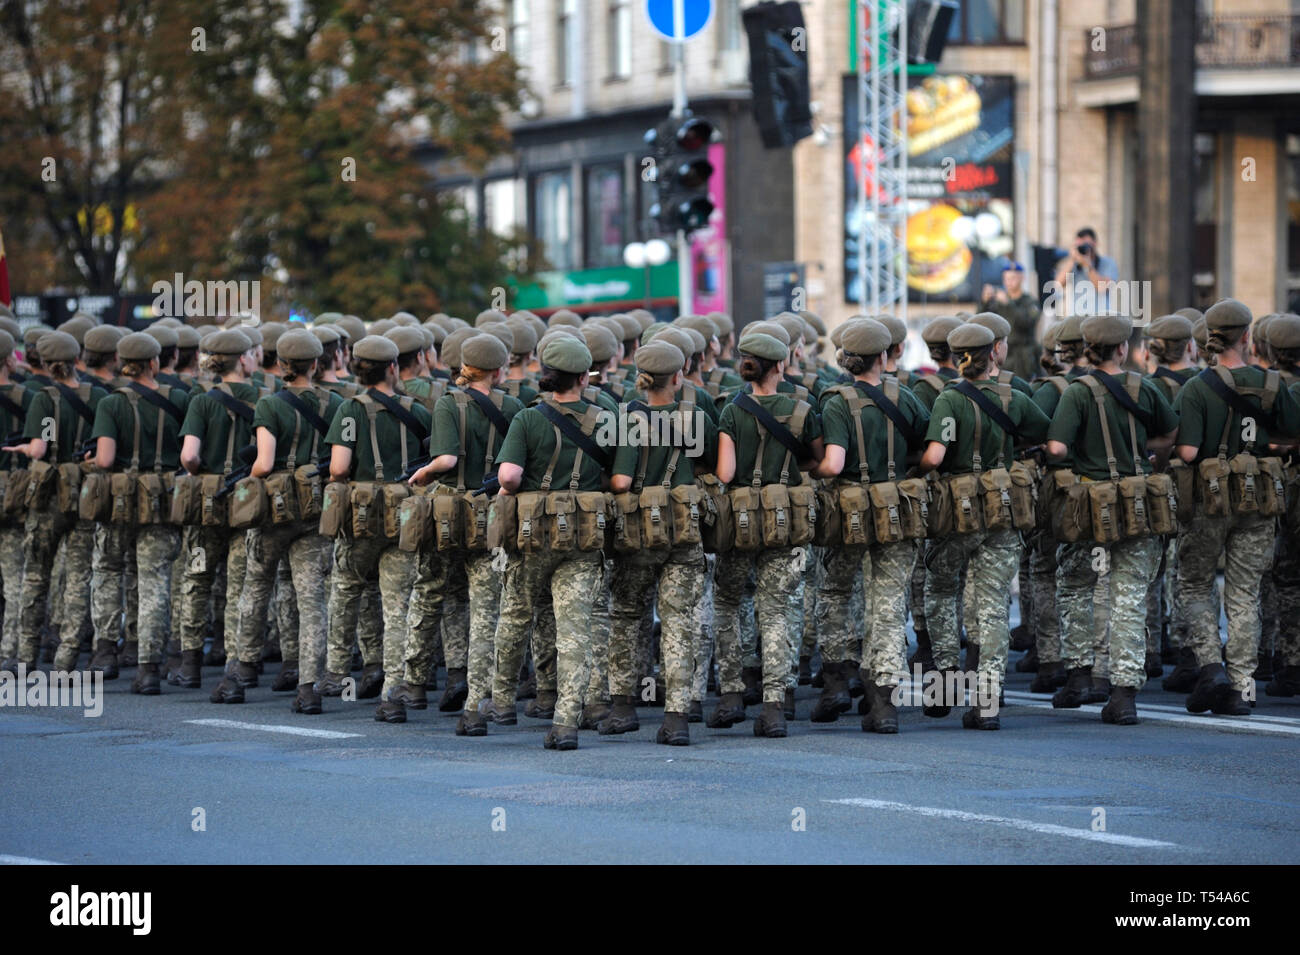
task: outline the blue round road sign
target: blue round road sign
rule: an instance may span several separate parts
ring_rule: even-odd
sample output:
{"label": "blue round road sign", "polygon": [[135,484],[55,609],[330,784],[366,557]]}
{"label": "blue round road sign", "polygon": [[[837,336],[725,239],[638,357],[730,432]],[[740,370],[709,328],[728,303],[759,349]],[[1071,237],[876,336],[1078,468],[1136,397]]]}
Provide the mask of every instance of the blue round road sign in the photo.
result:
{"label": "blue round road sign", "polygon": [[[682,0],[684,11],[684,23],[682,31],[682,39],[690,39],[703,30],[711,18],[712,8],[712,0]],[[674,27],[674,0],[646,0],[646,13],[652,27],[661,35],[670,41],[676,38]]]}

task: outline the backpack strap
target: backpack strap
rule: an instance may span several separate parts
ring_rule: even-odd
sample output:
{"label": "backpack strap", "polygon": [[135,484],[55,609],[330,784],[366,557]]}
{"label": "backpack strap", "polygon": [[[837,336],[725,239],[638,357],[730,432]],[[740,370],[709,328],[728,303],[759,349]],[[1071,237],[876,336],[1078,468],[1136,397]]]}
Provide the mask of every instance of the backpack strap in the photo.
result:
{"label": "backpack strap", "polygon": [[[125,395],[134,418],[134,429],[132,459],[127,471],[138,472],[140,464],[141,420],[139,409],[139,394],[128,386],[118,390],[120,394]],[[161,413],[160,415],[160,433],[161,431]]]}
{"label": "backpack strap", "polygon": [[[1084,385],[1091,391],[1096,405],[1107,458],[1107,464],[1111,482],[1118,482],[1120,478],[1117,468],[1117,461],[1114,451],[1107,412],[1106,399],[1109,393],[1103,384],[1092,375],[1085,375],[1076,380]],[[1136,438],[1134,434],[1133,441],[1136,467]],[[1132,415],[1128,416],[1132,423]]]}
{"label": "backpack strap", "polygon": [[[353,397],[366,409],[376,482],[384,482],[384,469],[380,450],[377,438],[377,415],[379,408],[378,403],[371,399],[368,394],[359,394]],[[400,429],[401,439],[402,471],[406,470],[407,446],[405,429]]]}

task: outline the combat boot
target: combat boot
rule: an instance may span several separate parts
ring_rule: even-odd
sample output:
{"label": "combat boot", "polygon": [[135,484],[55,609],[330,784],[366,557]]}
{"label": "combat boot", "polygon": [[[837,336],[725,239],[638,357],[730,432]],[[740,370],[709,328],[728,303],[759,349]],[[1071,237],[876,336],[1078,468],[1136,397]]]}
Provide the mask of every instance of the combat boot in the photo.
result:
{"label": "combat boot", "polygon": [[175,684],[183,688],[201,688],[202,652],[199,648],[182,652],[178,675],[180,680]]}
{"label": "combat boot", "polygon": [[359,646],[353,646],[350,667],[350,672],[359,672],[363,670],[364,666],[364,661]]}
{"label": "combat boot", "polygon": [[454,730],[455,736],[482,737],[487,735],[487,719],[476,710],[472,711],[467,709],[461,713]]}
{"label": "combat boot", "polygon": [[543,748],[564,751],[575,750],[579,747],[578,731],[577,727],[566,726],[559,724],[554,724],[544,738]]}
{"label": "combat boot", "polygon": [[589,731],[598,730],[600,722],[607,719],[612,711],[611,703],[604,701],[596,701],[591,703],[584,705],[579,722],[579,729]]}
{"label": "combat boot", "polygon": [[1087,703],[1104,703],[1108,699],[1111,692],[1111,684],[1108,678],[1098,678],[1094,677],[1089,692]]}
{"label": "combat boot", "polygon": [[742,679],[744,687],[743,694],[743,701],[745,706],[756,705],[762,702],[761,668],[753,668],[747,667],[742,669]]}
{"label": "combat boot", "polygon": [[1027,624],[1023,622],[1010,630],[1010,637],[1009,650],[1021,652],[1034,649],[1036,645],[1035,638]]}
{"label": "combat boot", "polygon": [[691,702],[686,717],[688,723],[702,723],[704,720],[702,702],[697,700]]}
{"label": "combat boot", "polygon": [[893,687],[877,685],[873,683],[868,686],[866,697],[871,701],[870,709],[862,718],[861,725],[862,731],[890,735],[898,733],[898,711],[893,702]]}
{"label": "combat boot", "polygon": [[291,705],[291,712],[309,715],[318,715],[322,713],[322,698],[312,683],[301,683],[297,688],[296,696]]}
{"label": "combat boot", "polygon": [[1213,663],[1200,668],[1196,683],[1185,703],[1186,710],[1192,713],[1201,713],[1212,709],[1225,696],[1233,691],[1231,684],[1221,663]]}
{"label": "combat boot", "polygon": [[848,711],[851,707],[851,699],[843,670],[852,664],[842,663],[824,663],[822,669],[825,686],[810,715],[810,721],[817,723],[834,723],[840,714]]}
{"label": "combat boot", "polygon": [[441,713],[455,712],[463,708],[464,703],[468,695],[467,668],[449,668],[447,672],[447,685],[439,702],[438,708]]}
{"label": "combat boot", "polygon": [[755,737],[774,738],[785,738],[788,734],[787,725],[782,704],[764,702],[760,714],[755,720],[753,729]]}
{"label": "combat boot", "polygon": [[118,654],[115,643],[109,640],[101,640],[96,642],[90,663],[91,672],[101,672],[104,680],[112,680],[118,678],[119,674]]}
{"label": "combat boot", "polygon": [[1092,687],[1093,683],[1091,666],[1069,668],[1065,685],[1054,694],[1052,700],[1052,708],[1077,708],[1088,702],[1092,694]]}
{"label": "combat boot", "polygon": [[845,678],[848,692],[851,698],[865,697],[866,687],[861,677],[859,664],[854,661],[845,661],[843,674]]}
{"label": "combat boot", "polygon": [[486,701],[482,712],[485,719],[490,720],[499,726],[516,726],[518,719],[515,705],[508,708],[503,705],[499,705],[493,701]]}
{"label": "combat boot", "polygon": [[979,667],[980,650],[980,646],[972,641],[968,641],[966,651],[964,665],[966,670],[973,673],[978,671]]}
{"label": "combat boot", "polygon": [[390,693],[390,698],[412,709],[419,710],[424,710],[428,708],[427,690],[422,686],[417,686],[407,683],[401,683]]}
{"label": "combat boot", "polygon": [[235,665],[233,676],[242,689],[256,688],[258,685],[259,663],[246,663],[239,660]]}
{"label": "combat boot", "polygon": [[537,693],[536,681],[535,676],[530,675],[520,679],[517,685],[516,692],[516,699],[520,701],[534,699]]}
{"label": "combat boot", "polygon": [[1137,712],[1136,701],[1137,687],[1117,686],[1112,687],[1109,700],[1101,711],[1102,722],[1118,725],[1135,725],[1139,722]]}
{"label": "combat boot", "polygon": [[796,708],[795,691],[792,689],[787,689],[784,694],[783,707],[783,714],[788,722],[796,720]]}
{"label": "combat boot", "polygon": [[383,667],[381,663],[364,665],[361,678],[357,685],[357,699],[369,699],[378,697],[383,687],[384,677]]}
{"label": "combat boot", "polygon": [[554,709],[557,699],[556,691],[539,690],[536,697],[527,704],[524,709],[524,715],[534,719],[545,720],[553,719]]}
{"label": "combat boot", "polygon": [[655,743],[673,746],[686,746],[690,744],[688,717],[682,714],[665,710],[663,723],[657,733]]}
{"label": "combat boot", "polygon": [[390,698],[389,700],[380,703],[373,714],[376,721],[394,724],[399,724],[407,722],[406,706],[398,700]]}
{"label": "combat boot", "polygon": [[927,629],[921,628],[916,630],[917,650],[908,660],[909,671],[919,664],[922,668],[922,672],[927,672],[935,668],[930,637]]}
{"label": "combat boot", "polygon": [[215,704],[232,704],[245,702],[244,688],[234,674],[226,674],[210,695],[210,701]]}
{"label": "combat boot", "polygon": [[941,703],[932,705],[925,703],[923,698],[922,712],[924,716],[932,718],[944,718],[948,716],[955,702],[959,702],[947,698],[948,688],[948,674],[956,672],[949,669],[940,671],[942,678],[937,684],[941,691],[943,699]]}
{"label": "combat boot", "polygon": [[600,736],[618,735],[639,730],[639,723],[634,703],[636,697],[623,695],[613,695],[612,700],[612,706],[608,717],[600,721],[597,728]]}
{"label": "combat boot", "polygon": [[1147,678],[1152,679],[1160,678],[1163,674],[1163,666],[1159,652],[1148,652],[1145,659],[1144,668]]}
{"label": "combat boot", "polygon": [[1177,693],[1189,693],[1195,688],[1200,669],[1197,663],[1194,651],[1189,647],[1184,646],[1178,652],[1178,658],[1174,669],[1168,676],[1163,679],[1161,686],[1165,691]]}
{"label": "combat boot", "polygon": [[1036,644],[1019,660],[1015,663],[1015,672],[1024,673],[1037,673],[1040,667],[1040,664]]}
{"label": "combat boot", "polygon": [[797,679],[798,685],[802,686],[811,685],[813,677],[811,666],[811,658],[806,656],[800,656],[798,662],[798,674]]}
{"label": "combat boot", "polygon": [[1058,688],[1064,686],[1067,678],[1065,664],[1061,660],[1049,663],[1040,664],[1034,679],[1030,684],[1029,689],[1030,693],[1052,693]]}
{"label": "combat boot", "polygon": [[180,687],[184,685],[181,670],[183,656],[178,654],[168,654],[165,659],[164,670],[166,682],[171,685]]}
{"label": "combat boot", "polygon": [[138,640],[125,640],[122,649],[119,659],[119,666],[125,668],[138,666]]}
{"label": "combat boot", "polygon": [[1266,681],[1272,679],[1274,671],[1274,662],[1273,655],[1269,654],[1262,654],[1258,656],[1257,666],[1252,674],[1252,679],[1259,681]]}
{"label": "combat boot", "polygon": [[131,693],[141,695],[159,695],[161,683],[159,665],[152,663],[144,663],[139,665],[137,674],[131,685]]}
{"label": "combat boot", "polygon": [[1000,718],[996,715],[986,716],[981,714],[979,707],[972,706],[963,713],[962,720],[962,728],[992,731],[1000,730]]}
{"label": "combat boot", "polygon": [[295,659],[283,660],[281,668],[271,686],[272,692],[283,692],[295,690],[299,683],[298,661]]}
{"label": "combat boot", "polygon": [[1253,704],[1246,700],[1243,691],[1232,687],[1225,693],[1221,695],[1211,708],[1216,715],[1239,716],[1249,716]]}
{"label": "combat boot", "polygon": [[1265,693],[1269,696],[1290,698],[1300,694],[1300,666],[1292,665],[1286,665],[1276,670],[1273,679],[1265,686]]}
{"label": "combat boot", "polygon": [[728,728],[746,719],[745,708],[742,693],[724,693],[715,707],[708,717],[705,724],[711,729]]}
{"label": "combat boot", "polygon": [[316,691],[323,697],[341,697],[345,688],[344,681],[352,678],[346,674],[334,672],[327,672],[316,682]]}
{"label": "combat boot", "polygon": [[268,640],[264,645],[262,653],[260,658],[261,662],[282,662],[282,656],[278,638],[274,640]]}

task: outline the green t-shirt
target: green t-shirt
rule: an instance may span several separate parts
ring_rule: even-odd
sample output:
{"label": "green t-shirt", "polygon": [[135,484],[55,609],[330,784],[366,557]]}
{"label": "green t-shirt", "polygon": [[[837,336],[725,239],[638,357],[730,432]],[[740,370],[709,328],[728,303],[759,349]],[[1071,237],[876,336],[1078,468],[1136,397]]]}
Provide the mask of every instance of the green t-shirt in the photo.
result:
{"label": "green t-shirt", "polygon": [[283,380],[270,371],[264,369],[260,369],[253,372],[250,376],[250,381],[259,391],[266,390],[273,392],[281,390],[284,386]]}
{"label": "green t-shirt", "polygon": [[[196,387],[191,394],[180,437],[194,436],[200,439],[201,472],[211,474],[226,474],[229,470],[240,466],[237,452],[253,442],[251,421],[231,411],[209,392]],[[246,382],[230,382],[226,385],[233,397],[249,406],[250,412],[262,393],[255,385]],[[231,462],[227,469],[227,459]]]}
{"label": "green t-shirt", "polygon": [[34,392],[53,385],[53,379],[42,371],[32,370],[23,382],[23,386],[29,390]]}
{"label": "green t-shirt", "polygon": [[[1061,397],[1048,432],[1048,440],[1061,442],[1071,450],[1072,470],[1095,481],[1110,478],[1105,442],[1096,401],[1091,390],[1082,381],[1074,381]],[[1134,418],[1138,458],[1135,463],[1129,424],[1130,416],[1108,391],[1105,399],[1108,428],[1116,461],[1116,471],[1123,477],[1152,471],[1144,449],[1148,438],[1163,436],[1178,427],[1178,418],[1157,385],[1142,379],[1136,403],[1150,416],[1153,427],[1149,433],[1140,419]],[[1123,377],[1111,376],[1121,388],[1126,387]]]}
{"label": "green t-shirt", "polygon": [[[259,399],[254,412],[253,429],[264,428],[276,439],[274,471],[303,466],[317,461],[329,451],[324,437],[307,419],[301,419],[297,411],[286,401],[273,395],[267,395]],[[284,390],[298,397],[328,424],[343,399],[330,390],[306,387],[291,387]]]}
{"label": "green t-shirt", "polygon": [[[731,437],[735,445],[736,471],[731,486],[752,485],[760,441],[760,429],[756,417],[738,407],[732,400],[723,407],[718,431]],[[804,479],[797,462],[780,441],[769,436],[766,440],[761,465],[761,483],[765,485],[780,483],[782,468],[786,466],[786,457],[790,455],[787,483],[791,486],[801,485]],[[750,396],[771,415],[789,426],[788,418],[795,412],[798,401],[789,394],[779,393],[774,395]],[[810,405],[804,420],[802,431],[794,434],[808,446],[822,435],[821,421]]]}
{"label": "green t-shirt", "polygon": [[[645,453],[645,473],[643,486],[662,484],[674,449],[664,438],[675,421],[668,417],[680,408],[679,403],[675,401],[669,404],[647,407],[654,417],[647,418],[639,412],[629,412],[629,423],[634,415],[644,423],[638,434],[633,431],[630,422],[616,453],[612,473],[636,478],[641,469],[641,457]],[[704,409],[697,406],[689,420],[680,422],[682,444],[671,483],[672,487],[692,483],[698,473],[709,473],[716,460],[717,427]]]}
{"label": "green t-shirt", "polygon": [[501,389],[511,396],[516,398],[525,406],[530,404],[537,398],[540,393],[535,386],[535,381],[530,378],[522,379],[508,379],[502,382]]}
{"label": "green t-shirt", "polygon": [[[535,404],[518,412],[512,420],[508,434],[496,458],[498,468],[502,463],[516,464],[524,470],[519,492],[540,491],[547,467],[556,446],[556,427]],[[561,433],[561,448],[552,474],[551,489],[557,490],[569,488],[578,446]],[[602,489],[602,466],[589,455],[584,453],[581,461],[577,491],[595,491]],[[582,417],[590,406],[585,400],[558,403],[564,408],[570,409]],[[609,448],[607,429],[598,424],[591,436],[597,444]]]}
{"label": "green t-shirt", "polygon": [[[889,481],[889,434],[893,431],[895,480],[901,479],[907,471],[906,459],[909,449],[907,442],[897,427],[875,403],[862,407],[860,414],[863,425],[863,438],[869,481]],[[850,397],[865,398],[851,385],[833,387],[824,394],[822,409],[822,427],[825,444],[845,448],[845,464],[840,476],[849,480],[859,480],[861,475],[857,429],[846,392]],[[909,450],[920,450],[929,421],[929,412],[912,391],[899,387],[896,403],[899,410],[916,435],[915,443]]]}
{"label": "green t-shirt", "polygon": [[[1061,396],[1063,392],[1048,379],[1053,376],[1036,379],[1033,385],[1033,398],[1035,403],[1049,418],[1054,415]],[[1072,381],[1088,373],[1089,369],[1077,367],[1072,367],[1063,375],[1068,381]]]}
{"label": "green t-shirt", "polygon": [[[26,412],[32,402],[35,392],[25,387],[25,383],[11,383],[0,388],[0,392],[8,401],[0,405],[0,422],[4,429],[4,436],[11,436],[23,430],[26,422]],[[28,459],[23,455],[10,452],[0,452],[0,470],[7,471],[26,467]],[[16,404],[22,411],[9,410],[8,403]]]}
{"label": "green t-shirt", "polygon": [[82,388],[75,389],[78,395],[92,411],[92,420],[88,421],[75,410],[70,402],[59,396],[57,416],[55,412],[55,399],[46,391],[33,392],[28,407],[23,435],[24,439],[46,438],[46,419],[56,418],[56,431],[55,436],[56,454],[52,456],[47,452],[46,460],[52,463],[68,463],[81,458],[80,447],[89,439],[94,425],[93,412],[99,403],[109,393],[104,389],[92,384],[87,395],[81,394]]}
{"label": "green t-shirt", "polygon": [[[363,400],[374,402],[367,394],[343,400],[336,408],[326,439],[328,444],[348,447],[353,453],[351,479],[362,482],[398,480],[410,463],[423,456],[421,438],[381,404],[375,402],[375,428],[382,469],[382,478],[376,467],[367,406]],[[404,404],[415,418],[429,432],[432,420],[429,411],[417,400],[407,397],[390,396]],[[403,435],[405,439],[405,460],[402,453]]]}
{"label": "green t-shirt", "polygon": [[[938,388],[929,380],[930,376],[913,376],[911,387],[911,392],[927,410],[931,409],[942,387]],[[947,382],[957,378],[957,374],[951,369],[942,366],[937,372],[938,377],[943,381],[945,388]]]}
{"label": "green t-shirt", "polygon": [[[124,471],[131,466],[136,433],[133,406],[138,409],[140,421],[140,470],[175,471],[179,466],[181,424],[190,398],[189,392],[160,385],[158,392],[175,405],[180,413],[175,416],[161,410],[147,399],[139,396],[130,397],[122,391],[112,393],[103,398],[96,407],[95,425],[91,436],[95,438],[106,437],[114,439],[116,443],[115,471]],[[160,418],[162,426],[162,451],[159,467],[155,468],[155,451],[157,447]]]}
{"label": "green t-shirt", "polygon": [[432,415],[436,403],[450,388],[450,382],[447,378],[435,380],[427,377],[419,377],[402,380],[400,384],[404,393],[416,398]]}
{"label": "green t-shirt", "polygon": [[[493,458],[491,470],[495,471],[495,463],[504,439],[468,391],[459,389],[438,398],[433,411],[433,427],[430,449],[431,457],[454,453],[459,459],[458,466],[443,474],[440,479],[443,483],[472,490],[481,487],[488,469],[487,458],[490,438]],[[493,398],[500,398],[500,410],[508,423],[525,406],[517,399],[494,388]],[[462,412],[464,421],[464,439],[462,443]]]}
{"label": "green t-shirt", "polygon": [[[952,387],[948,387],[938,396],[932,409],[926,438],[928,442],[938,442],[947,445],[947,453],[939,470],[943,473],[967,473],[973,470],[975,415],[980,414],[980,452],[983,468],[1009,467],[1013,459],[1013,438],[999,427],[968,398]],[[1050,420],[1030,398],[1012,387],[1006,414],[1028,443],[1038,443],[1045,439]],[[972,382],[1001,409],[1002,402],[995,379],[985,379]]]}
{"label": "green t-shirt", "polygon": [[[1174,403],[1180,422],[1176,444],[1197,447],[1196,461],[1217,455],[1226,422],[1230,420],[1227,435],[1227,456],[1231,457],[1245,450],[1243,439],[1243,416],[1232,410],[1204,380],[1197,375],[1191,378],[1180,391]],[[1300,434],[1300,404],[1292,393],[1279,382],[1280,387],[1272,408],[1271,417],[1279,434],[1289,436]],[[1231,369],[1232,378],[1238,387],[1263,388],[1268,373],[1251,365]],[[1267,427],[1264,415],[1255,418],[1254,453],[1263,453],[1264,448],[1276,434]],[[1254,396],[1243,395],[1244,400],[1253,405],[1260,404]]]}
{"label": "green t-shirt", "polygon": [[[711,424],[717,425],[720,419],[720,413],[717,407],[716,400],[706,389],[687,381],[673,396],[675,402],[679,402],[689,396],[710,420]],[[638,389],[630,388],[626,391],[623,401],[628,402],[635,400],[644,404],[647,396]]]}
{"label": "green t-shirt", "polygon": [[[1172,402],[1176,399],[1175,386],[1176,382],[1179,389],[1197,374],[1197,369],[1193,368],[1174,370],[1159,365],[1156,372],[1145,377],[1158,386],[1168,401]],[[1173,376],[1178,382],[1171,380],[1169,376]]]}

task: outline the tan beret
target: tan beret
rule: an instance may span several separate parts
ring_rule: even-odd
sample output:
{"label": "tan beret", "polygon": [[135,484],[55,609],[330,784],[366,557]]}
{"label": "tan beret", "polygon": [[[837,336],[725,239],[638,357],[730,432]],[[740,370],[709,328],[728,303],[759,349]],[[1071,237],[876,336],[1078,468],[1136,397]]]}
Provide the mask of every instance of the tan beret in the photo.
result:
{"label": "tan beret", "polygon": [[15,346],[14,338],[5,329],[0,329],[0,360],[8,359],[12,354]]}
{"label": "tan beret", "polygon": [[277,356],[282,359],[299,361],[318,359],[323,353],[323,346],[319,338],[310,331],[304,328],[293,328],[284,332],[277,341]]}
{"label": "tan beret", "polygon": [[444,363],[452,368],[458,368],[462,362],[461,347],[465,341],[477,334],[484,333],[471,326],[466,325],[450,332],[443,341],[440,354]]}
{"label": "tan beret", "polygon": [[177,330],[172,327],[164,325],[154,324],[145,329],[144,332],[155,338],[163,348],[176,347],[179,345],[179,336]]}
{"label": "tan beret", "polygon": [[561,371],[576,374],[588,371],[593,363],[592,356],[584,340],[569,336],[559,336],[547,343],[544,348],[541,357],[541,365]]}
{"label": "tan beret", "polygon": [[577,328],[581,327],[582,323],[582,319],[573,311],[566,309],[559,309],[551,315],[548,321],[548,327],[554,327],[560,325],[566,325],[570,327]]}
{"label": "tan beret", "polygon": [[805,310],[798,313],[808,326],[811,327],[818,337],[823,336],[827,334],[827,327],[821,317],[810,311]]}
{"label": "tan beret", "polygon": [[57,330],[73,337],[79,344],[84,341],[84,336],[87,331],[99,324],[92,317],[81,313],[79,313],[60,325]]}
{"label": "tan beret", "polygon": [[134,362],[147,361],[158,357],[161,352],[161,347],[153,337],[143,333],[131,333],[122,337],[117,344],[117,355],[124,361],[130,361]]}
{"label": "tan beret", "polygon": [[367,334],[365,323],[358,316],[344,315],[337,320],[336,327],[342,334],[345,339],[351,342],[357,342]]}
{"label": "tan beret", "polygon": [[401,325],[397,325],[389,330],[384,336],[395,344],[399,355],[406,355],[424,350],[426,346],[426,340],[423,334],[418,328]]}
{"label": "tan beret", "polygon": [[538,336],[532,324],[523,318],[513,316],[507,321],[507,326],[510,330],[513,338],[513,345],[510,350],[514,354],[528,354],[534,350],[538,341]]}
{"label": "tan beret", "polygon": [[783,325],[774,321],[762,320],[764,321],[753,322],[743,328],[741,334],[742,336],[751,332],[769,335],[778,339],[789,349],[791,340],[789,333]]}
{"label": "tan beret", "polygon": [[314,324],[318,325],[331,324],[335,323],[343,318],[343,314],[335,311],[328,311],[316,315],[314,319]]}
{"label": "tan beret", "polygon": [[875,320],[889,329],[891,337],[891,346],[900,344],[906,340],[908,331],[906,322],[894,315],[884,314],[873,316]]}
{"label": "tan beret", "polygon": [[1269,326],[1268,335],[1268,343],[1274,348],[1288,350],[1300,348],[1300,316],[1292,313],[1283,313],[1275,316]]}
{"label": "tan beret", "polygon": [[499,339],[505,346],[508,352],[513,351],[514,345],[514,336],[508,323],[504,322],[494,322],[478,327],[478,330],[484,333],[489,334]]}
{"label": "tan beret", "polygon": [[592,357],[593,364],[602,365],[612,359],[618,352],[620,342],[608,328],[601,325],[587,323],[581,330],[585,342]]}
{"label": "tan beret", "polygon": [[1011,325],[1004,317],[992,312],[981,312],[968,319],[970,323],[982,325],[988,328],[994,333],[995,339],[1009,338],[1011,331]]}
{"label": "tan beret", "polygon": [[995,340],[994,333],[984,325],[979,325],[968,322],[959,326],[950,333],[947,340],[950,348],[956,350],[972,350],[991,345]]}
{"label": "tan beret", "polygon": [[196,329],[187,325],[182,325],[174,329],[176,330],[178,341],[178,348],[185,349],[198,349],[201,340],[201,337]]}
{"label": "tan beret", "polygon": [[339,330],[334,325],[317,325],[310,328],[311,333],[323,344],[337,343],[341,340],[342,336]]}
{"label": "tan beret", "polygon": [[476,315],[473,325],[477,327],[494,322],[505,322],[507,318],[505,313],[496,309],[485,309]]}
{"label": "tan beret", "polygon": [[[83,347],[86,351],[101,354],[112,354],[116,352],[118,343],[125,335],[127,331],[119,326],[105,325],[100,325],[88,331],[83,342]],[[170,331],[179,340],[180,331],[166,326],[156,326],[147,331],[152,335],[162,344],[161,339],[153,333],[155,327],[159,332]]]}
{"label": "tan beret", "polygon": [[1057,337],[1058,344],[1071,344],[1083,341],[1082,327],[1082,316],[1072,315],[1059,323]]}
{"label": "tan beret", "polygon": [[667,340],[658,340],[639,348],[634,356],[636,368],[640,371],[656,375],[671,374],[682,370],[685,365],[685,357],[679,349]]}
{"label": "tan beret", "polygon": [[877,355],[888,350],[892,343],[892,335],[889,329],[880,322],[872,320],[859,320],[847,327],[841,337],[840,346],[846,353],[867,356]]}
{"label": "tan beret", "polygon": [[380,363],[390,363],[396,361],[399,355],[397,344],[391,340],[380,335],[370,334],[361,339],[352,349],[352,353],[355,357],[366,361]]}
{"label": "tan beret", "polygon": [[30,350],[34,349],[36,344],[42,336],[53,331],[53,329],[43,324],[36,324],[28,327],[22,332],[22,341],[26,350]]}
{"label": "tan beret", "polygon": [[1205,319],[1208,329],[1212,330],[1244,327],[1251,325],[1252,315],[1249,309],[1242,303],[1232,298],[1225,298],[1211,306],[1205,313]]}
{"label": "tan beret", "polygon": [[643,308],[634,308],[627,313],[638,322],[641,331],[643,331],[655,322],[655,317],[650,311]]}
{"label": "tan beret", "polygon": [[371,322],[367,330],[367,336],[381,337],[398,325],[388,319],[380,319],[373,322]]}
{"label": "tan beret", "polygon": [[480,331],[466,339],[461,345],[461,365],[484,370],[496,370],[508,364],[510,351],[500,338]]}
{"label": "tan beret", "polygon": [[1168,340],[1190,339],[1193,335],[1193,328],[1192,321],[1186,317],[1175,313],[1158,317],[1146,327],[1145,333],[1148,338]]}
{"label": "tan beret", "polygon": [[242,324],[234,327],[243,334],[250,341],[250,347],[255,347],[263,344],[264,338],[259,325],[246,325]]}
{"label": "tan beret", "polygon": [[1117,345],[1128,341],[1133,329],[1132,321],[1129,317],[1120,315],[1097,315],[1088,317],[1083,320],[1081,328],[1085,341],[1090,345]]}
{"label": "tan beret", "polygon": [[400,326],[406,327],[419,325],[419,320],[414,314],[404,311],[399,311],[389,317],[389,320]]}
{"label": "tan beret", "polygon": [[42,363],[75,361],[80,356],[81,346],[73,336],[65,332],[56,330],[43,335],[36,346]]}
{"label": "tan beret", "polygon": [[1179,309],[1175,310],[1174,314],[1182,316],[1188,319],[1194,326],[1196,322],[1204,317],[1203,313],[1199,310],[1193,307],[1184,307]]}
{"label": "tan beret", "polygon": [[16,342],[21,340],[22,335],[20,327],[16,320],[10,315],[0,315],[0,330],[4,330]]}
{"label": "tan beret", "polygon": [[707,317],[713,321],[718,330],[719,337],[725,337],[734,332],[734,323],[731,317],[726,313],[718,311],[708,313]]}
{"label": "tan beret", "polygon": [[695,341],[687,329],[676,326],[667,326],[658,333],[653,340],[665,340],[671,342],[688,357],[695,354]]}
{"label": "tan beret", "polygon": [[787,358],[789,350],[787,345],[772,335],[762,332],[753,332],[751,324],[742,334],[738,347],[742,353],[774,361],[781,361]]}
{"label": "tan beret", "polygon": [[200,341],[202,350],[211,354],[222,355],[241,355],[255,347],[243,329],[239,328],[220,330],[205,337]]}
{"label": "tan beret", "polygon": [[948,334],[963,322],[954,316],[946,316],[932,319],[922,330],[922,338],[928,344],[946,344]]}
{"label": "tan beret", "polygon": [[262,343],[264,350],[268,353],[276,353],[278,339],[288,330],[288,326],[282,323],[274,322],[266,322],[259,327],[262,334]]}

